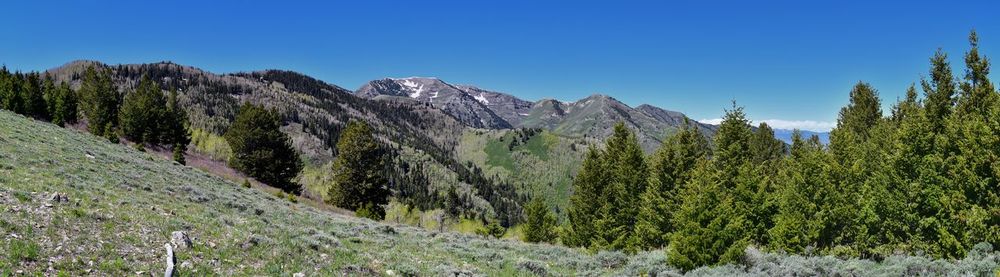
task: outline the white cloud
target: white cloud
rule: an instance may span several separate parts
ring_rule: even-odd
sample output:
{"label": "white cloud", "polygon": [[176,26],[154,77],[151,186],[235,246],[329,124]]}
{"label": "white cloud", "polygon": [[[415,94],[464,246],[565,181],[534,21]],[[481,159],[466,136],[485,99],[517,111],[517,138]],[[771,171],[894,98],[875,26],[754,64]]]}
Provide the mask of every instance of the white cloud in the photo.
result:
{"label": "white cloud", "polygon": [[721,118],[716,118],[714,119],[704,119],[698,120],[698,122],[706,124],[717,125],[721,124],[722,120]]}
{"label": "white cloud", "polygon": [[[769,126],[775,129],[786,129],[790,130],[795,129],[805,130],[817,132],[828,132],[837,125],[835,122],[830,122],[807,120],[793,120],[771,119],[766,119],[759,121],[753,121],[755,126],[759,122],[767,123]],[[702,123],[717,125],[723,121],[720,117],[715,119],[703,119],[698,121]]]}

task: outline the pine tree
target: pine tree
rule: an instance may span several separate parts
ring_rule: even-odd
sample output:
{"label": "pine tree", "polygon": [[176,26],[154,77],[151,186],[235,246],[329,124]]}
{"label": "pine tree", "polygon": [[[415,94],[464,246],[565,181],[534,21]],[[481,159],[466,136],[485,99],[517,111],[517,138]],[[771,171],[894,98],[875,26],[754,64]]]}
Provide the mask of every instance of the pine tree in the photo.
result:
{"label": "pine tree", "polygon": [[553,243],[557,237],[555,230],[556,222],[555,217],[541,198],[534,198],[525,208],[525,213],[527,218],[524,224],[524,240],[527,242],[536,243],[540,242]]}
{"label": "pine tree", "polygon": [[46,119],[52,121],[56,116],[56,106],[59,97],[58,93],[59,93],[58,89],[50,74],[46,73],[42,79],[41,88],[43,99],[43,101],[46,105],[45,111]]}
{"label": "pine tree", "polygon": [[82,80],[81,86],[78,92],[80,99],[80,107],[86,117],[89,131],[93,134],[99,136],[104,136],[110,138],[116,136],[113,131],[117,125],[119,102],[119,96],[111,80],[110,74],[110,70],[102,66],[99,68],[92,65],[85,70]]}
{"label": "pine tree", "polygon": [[621,122],[615,125],[613,135],[607,139],[607,148],[604,155],[606,168],[609,177],[608,184],[603,193],[603,205],[598,211],[598,217],[595,223],[596,235],[595,240],[597,248],[623,250],[633,252],[637,250],[637,245],[631,244],[639,208],[639,196],[645,191],[649,173],[643,152],[634,133]]}
{"label": "pine tree", "polygon": [[638,249],[651,249],[665,246],[674,227],[672,223],[673,214],[680,205],[678,196],[690,178],[691,172],[698,162],[706,159],[711,149],[705,137],[686,118],[680,131],[667,138],[653,156],[649,184],[642,196],[637,222],[635,228],[635,238],[633,242]]}
{"label": "pine tree", "polygon": [[75,91],[70,88],[69,84],[62,82],[55,90],[54,96],[56,97],[52,115],[54,124],[61,126],[65,124],[75,124],[77,121],[77,114],[78,102]]}
{"label": "pine tree", "polygon": [[771,225],[772,207],[765,199],[771,192],[770,180],[765,178],[763,167],[752,164],[753,154],[750,147],[752,131],[742,108],[734,104],[733,110],[727,110],[715,138],[716,149],[711,163],[707,165],[702,165],[694,171],[691,183],[682,194],[680,207],[674,215],[673,223],[676,229],[671,236],[671,248],[667,254],[669,263],[683,269],[688,269],[699,266],[729,262],[738,259],[747,245],[754,242],[765,243],[766,231]]}
{"label": "pine tree", "polygon": [[17,89],[18,85],[17,80],[14,75],[9,72],[4,65],[0,70],[0,108],[11,111],[16,113],[19,108],[20,98]]}
{"label": "pine tree", "polygon": [[20,91],[23,108],[22,114],[32,117],[36,119],[48,121],[47,106],[44,99],[41,81],[39,75],[36,73],[27,73],[22,80]]}
{"label": "pine tree", "polygon": [[184,154],[191,141],[191,134],[188,127],[189,123],[187,114],[183,107],[180,106],[176,89],[171,89],[170,93],[167,100],[167,104],[163,119],[160,124],[159,128],[161,133],[161,142],[169,145],[173,145],[173,159],[181,164],[185,164]]}
{"label": "pine tree", "polygon": [[997,96],[993,84],[988,77],[990,69],[989,59],[979,55],[979,39],[977,34],[974,29],[969,36],[969,41],[971,48],[965,55],[966,68],[964,77],[965,81],[960,86],[962,92],[958,102],[956,113],[963,115],[973,114],[983,117],[987,117],[993,102],[997,101]]}
{"label": "pine tree", "polygon": [[839,235],[836,228],[846,223],[842,218],[836,218],[840,211],[835,210],[842,199],[828,165],[833,163],[832,157],[828,155],[817,141],[806,141],[799,131],[795,130],[792,137],[792,150],[781,171],[781,183],[778,202],[778,211],[775,217],[775,226],[769,230],[771,247],[793,253],[802,254],[809,245],[824,248],[831,247],[835,236]]}
{"label": "pine tree", "polygon": [[964,81],[960,86],[962,92],[957,100],[958,105],[954,117],[949,121],[948,138],[955,146],[955,153],[951,155],[947,163],[951,168],[948,179],[961,181],[955,184],[953,195],[948,198],[954,198],[952,208],[957,217],[962,218],[954,228],[959,232],[956,236],[962,243],[965,250],[982,240],[994,244],[1000,243],[1000,215],[1000,191],[1000,168],[997,164],[1000,159],[1000,127],[996,115],[1000,114],[1000,107],[997,103],[998,95],[989,77],[989,59],[978,54],[979,43],[976,31],[971,31],[969,38],[971,49],[965,56],[966,67]]}
{"label": "pine tree", "polygon": [[368,124],[360,121],[350,121],[337,142],[338,155],[332,165],[333,175],[333,183],[328,192],[326,202],[339,207],[354,210],[367,206],[367,210],[377,219],[381,219],[384,215],[381,205],[387,204],[389,195],[388,180],[382,172],[386,169],[385,150],[375,138]]}
{"label": "pine tree", "polygon": [[843,163],[860,158],[863,153],[857,149],[851,148],[859,146],[870,138],[869,130],[875,126],[882,118],[881,107],[880,100],[877,95],[877,91],[868,83],[858,82],[853,88],[850,93],[849,104],[841,109],[838,118],[837,128],[831,131],[830,138],[831,142],[831,150],[838,159]]}
{"label": "pine tree", "polygon": [[593,241],[596,236],[596,231],[593,224],[597,219],[596,215],[603,205],[604,190],[607,184],[607,178],[602,151],[593,146],[590,146],[579,171],[573,180],[573,193],[570,197],[570,207],[568,211],[569,228],[564,234],[562,240],[565,245],[576,247],[591,247]]}
{"label": "pine tree", "polygon": [[263,107],[246,103],[240,107],[239,111],[234,121],[223,136],[233,151],[229,163],[232,167],[262,182],[290,193],[297,192],[301,186],[292,180],[299,172],[303,166],[298,154],[292,146],[290,138],[280,131],[281,120],[276,110],[270,110]]}
{"label": "pine tree", "polygon": [[762,164],[777,161],[781,159],[785,152],[785,147],[783,142],[775,138],[773,129],[765,123],[761,121],[750,142],[750,148],[753,155],[753,162],[757,164]]}
{"label": "pine tree", "polygon": [[925,102],[924,104],[925,112],[931,131],[937,134],[944,131],[945,121],[952,112],[955,101],[955,82],[946,54],[939,48],[930,60],[932,67],[930,72],[931,80],[920,80],[925,94]]}
{"label": "pine tree", "polygon": [[140,145],[146,143],[155,144],[159,143],[161,127],[160,126],[167,119],[165,110],[166,104],[159,86],[147,77],[143,76],[137,88],[132,92],[125,96],[120,109],[119,119],[121,131],[124,137]]}

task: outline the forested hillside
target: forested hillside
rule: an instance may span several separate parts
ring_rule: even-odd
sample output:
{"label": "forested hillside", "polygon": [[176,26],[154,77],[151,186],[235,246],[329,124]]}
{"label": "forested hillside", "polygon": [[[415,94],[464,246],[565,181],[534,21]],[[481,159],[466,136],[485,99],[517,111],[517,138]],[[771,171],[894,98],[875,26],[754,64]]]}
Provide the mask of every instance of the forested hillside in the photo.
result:
{"label": "forested hillside", "polygon": [[789,147],[775,140],[773,131],[764,123],[753,129],[743,108],[735,105],[726,112],[711,145],[693,127],[669,137],[651,159],[643,159],[637,136],[620,123],[604,148],[591,148],[575,180],[568,227],[563,232],[562,243],[598,250],[614,249],[630,252],[664,248],[669,264],[684,269],[740,262],[747,246],[755,245],[771,251],[807,255],[817,254],[882,259],[901,253],[959,260],[975,250],[1000,244],[1000,120],[1000,96],[989,78],[989,60],[978,52],[978,37],[974,31],[969,37],[971,49],[964,54],[964,74],[954,74],[945,52],[939,50],[931,57],[929,74],[917,86],[912,86],[887,114],[883,114],[878,91],[868,83],[858,82],[849,93],[849,103],[840,110],[836,128],[831,133],[829,146],[821,143],[816,135],[807,138],[796,132]]}

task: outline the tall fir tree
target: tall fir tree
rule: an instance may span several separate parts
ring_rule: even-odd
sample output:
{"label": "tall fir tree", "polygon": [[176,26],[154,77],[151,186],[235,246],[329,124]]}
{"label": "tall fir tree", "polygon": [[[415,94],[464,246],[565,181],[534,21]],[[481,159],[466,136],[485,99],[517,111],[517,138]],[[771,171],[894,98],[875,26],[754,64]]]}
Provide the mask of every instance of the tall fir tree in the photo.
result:
{"label": "tall fir tree", "polygon": [[631,244],[639,208],[639,196],[645,191],[649,173],[644,154],[634,133],[620,121],[615,125],[613,135],[607,139],[607,147],[604,154],[605,164],[608,175],[608,184],[603,193],[603,205],[598,211],[598,217],[595,222],[596,235],[595,239],[596,247],[600,249],[621,249],[631,252],[638,250],[637,245]]}
{"label": "tall fir tree", "polygon": [[556,223],[555,217],[541,198],[535,197],[525,208],[526,220],[524,224],[524,240],[533,243],[543,242],[548,243],[554,243],[557,237],[557,234],[555,229]]}
{"label": "tall fir tree", "polygon": [[332,165],[333,176],[331,185],[327,194],[326,202],[336,206],[352,210],[365,209],[378,220],[385,216],[381,205],[388,204],[388,180],[383,173],[386,166],[386,153],[384,148],[373,135],[371,128],[367,123],[359,121],[350,121],[337,142],[338,155]]}
{"label": "tall fir tree", "polygon": [[160,128],[161,130],[161,142],[168,145],[172,145],[173,153],[173,159],[179,163],[186,164],[185,155],[188,145],[191,141],[191,134],[189,128],[189,121],[186,110],[179,104],[178,93],[176,89],[171,89],[167,100],[167,104],[164,118],[161,122]]}
{"label": "tall fir tree", "polygon": [[72,90],[69,84],[63,82],[58,86],[56,87],[54,95],[55,99],[53,107],[52,122],[57,125],[62,126],[66,124],[75,124],[77,121],[78,100],[75,91]]}
{"label": "tall fir tree", "polygon": [[690,179],[691,172],[698,163],[706,159],[711,151],[708,141],[690,121],[685,119],[683,126],[678,132],[667,137],[652,157],[651,170],[648,186],[641,196],[640,208],[635,229],[633,245],[639,249],[651,249],[666,246],[669,239],[669,235],[674,229],[672,222],[673,213],[677,210],[680,204],[679,194]]}
{"label": "tall fir tree", "polygon": [[604,204],[603,202],[604,190],[607,185],[608,175],[605,169],[603,151],[593,146],[590,146],[584,159],[581,168],[573,180],[573,193],[570,197],[570,207],[568,211],[569,228],[564,234],[562,241],[565,245],[576,247],[591,247],[596,235],[594,223],[597,219],[598,212]]}
{"label": "tall fir tree", "polygon": [[119,119],[121,131],[124,137],[140,145],[145,143],[158,144],[161,136],[161,130],[160,125],[164,123],[168,118],[165,111],[166,105],[163,95],[158,84],[151,80],[147,76],[143,76],[136,89],[125,96],[120,109]]}
{"label": "tall fir tree", "polygon": [[944,132],[945,121],[952,112],[954,107],[956,90],[954,77],[946,54],[939,48],[930,60],[931,64],[930,76],[931,80],[921,80],[921,84],[925,94],[925,100],[924,104],[925,114],[930,125],[930,130],[936,134]]}
{"label": "tall fir tree", "polygon": [[299,172],[303,166],[298,154],[292,146],[288,135],[280,131],[281,120],[277,111],[273,109],[267,109],[262,106],[246,103],[240,107],[236,118],[223,136],[233,151],[229,163],[232,167],[266,184],[273,186],[290,193],[296,193],[300,190],[301,186],[292,180]]}
{"label": "tall fir tree", "polygon": [[864,82],[859,82],[850,90],[848,106],[843,107],[840,111],[836,128],[830,132],[830,143],[831,150],[838,159],[843,162],[859,158],[860,151],[852,148],[868,140],[869,136],[869,130],[875,126],[882,119],[881,102],[877,95],[877,91],[869,84]]}
{"label": "tall fir tree", "polygon": [[753,162],[757,164],[762,164],[775,162],[781,159],[785,153],[785,146],[783,142],[775,138],[773,129],[765,123],[761,121],[750,142],[750,148],[753,154]]}
{"label": "tall fir tree", "polygon": [[80,99],[80,108],[87,120],[88,129],[92,134],[111,138],[115,137],[114,131],[118,124],[119,96],[117,91],[112,82],[110,74],[110,70],[103,66],[90,65],[85,71],[82,78],[81,86],[78,92]]}
{"label": "tall fir tree", "polygon": [[22,79],[20,91],[21,95],[21,100],[23,104],[23,114],[41,120],[47,121],[49,117],[47,110],[47,105],[44,99],[41,80],[38,73],[26,73]]}

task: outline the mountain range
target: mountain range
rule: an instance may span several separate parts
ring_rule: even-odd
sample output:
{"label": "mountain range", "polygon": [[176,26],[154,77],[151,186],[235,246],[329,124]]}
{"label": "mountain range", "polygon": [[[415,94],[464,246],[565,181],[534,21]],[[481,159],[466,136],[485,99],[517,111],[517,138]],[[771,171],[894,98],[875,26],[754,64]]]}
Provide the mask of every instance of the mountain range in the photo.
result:
{"label": "mountain range", "polygon": [[294,147],[303,154],[307,166],[299,177],[307,197],[320,198],[326,193],[323,189],[330,163],[337,154],[335,145],[341,130],[351,119],[369,122],[377,136],[396,152],[392,174],[397,179],[409,178],[415,174],[426,176],[428,190],[439,195],[452,187],[465,196],[466,206],[477,214],[491,217],[505,214],[517,219],[521,204],[531,196],[542,196],[561,213],[571,192],[571,181],[589,145],[598,145],[611,134],[615,124],[621,122],[634,131],[644,150],[649,154],[655,150],[666,136],[685,124],[693,124],[707,136],[712,136],[718,127],[691,120],[682,113],[648,105],[630,106],[610,96],[597,94],[572,102],[547,99],[528,101],[509,94],[467,85],[452,84],[437,78],[411,77],[372,80],[354,91],[291,71],[277,70],[216,74],[193,67],[167,62],[140,64],[107,65],[94,61],[77,61],[46,71],[58,81],[65,81],[78,88],[83,71],[92,65],[108,67],[120,92],[130,91],[144,75],[159,83],[164,88],[176,88],[179,93],[180,103],[189,113],[192,131],[197,134],[192,151],[209,155],[221,161],[226,159],[226,145],[220,136],[234,119],[239,106],[247,102],[276,109],[284,120],[282,130],[292,138]]}
{"label": "mountain range", "polygon": [[453,85],[437,78],[410,77],[408,78],[389,78],[370,81],[355,92],[358,96],[375,100],[391,98],[406,98],[429,105],[451,116],[468,127],[486,129],[535,128],[551,131],[561,136],[601,140],[609,136],[615,123],[622,122],[639,134],[639,139],[645,150],[651,151],[658,147],[664,137],[682,125],[686,119],[707,135],[713,134],[717,126],[695,122],[679,112],[670,111],[646,104],[633,108],[610,96],[596,94],[574,102],[563,102],[552,99],[544,99],[533,102],[521,99],[512,95],[480,88],[470,85]]}

